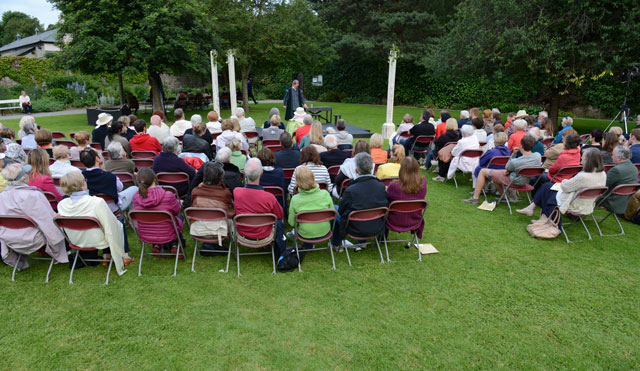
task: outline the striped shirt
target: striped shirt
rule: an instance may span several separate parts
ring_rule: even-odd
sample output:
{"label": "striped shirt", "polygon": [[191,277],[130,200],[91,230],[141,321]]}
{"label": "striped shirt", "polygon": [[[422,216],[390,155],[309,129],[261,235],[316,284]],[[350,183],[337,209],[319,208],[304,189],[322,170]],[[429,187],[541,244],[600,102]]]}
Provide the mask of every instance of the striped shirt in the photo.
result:
{"label": "striped shirt", "polygon": [[314,174],[315,182],[319,184],[322,183],[326,183],[328,186],[328,191],[331,192],[333,185],[330,178],[327,168],[323,165],[317,165],[313,163],[309,162],[296,167],[287,191],[291,194],[294,194],[296,187],[296,173],[297,169],[301,166],[305,166],[310,169],[313,174]]}

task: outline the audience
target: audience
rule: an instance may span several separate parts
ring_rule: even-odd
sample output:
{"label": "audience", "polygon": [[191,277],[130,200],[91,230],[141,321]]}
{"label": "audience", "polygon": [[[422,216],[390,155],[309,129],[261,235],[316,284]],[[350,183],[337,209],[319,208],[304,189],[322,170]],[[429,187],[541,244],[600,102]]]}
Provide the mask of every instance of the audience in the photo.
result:
{"label": "audience", "polygon": [[262,174],[262,166],[260,162],[257,158],[252,158],[247,161],[245,169],[246,176],[248,184],[244,187],[238,187],[233,190],[234,205],[236,211],[236,215],[251,214],[261,214],[265,213],[274,214],[278,220],[274,229],[268,226],[251,228],[240,226],[236,227],[239,233],[236,236],[237,240],[241,242],[255,244],[269,238],[274,237],[275,241],[275,253],[277,257],[281,256],[286,247],[284,238],[283,211],[282,207],[273,194],[264,191],[260,183],[260,178]]}
{"label": "audience", "polygon": [[133,123],[135,129],[137,133],[129,142],[132,151],[152,151],[158,154],[162,149],[161,145],[156,138],[152,137],[147,133],[145,120],[139,119]]}
{"label": "audience", "polygon": [[487,133],[485,129],[485,124],[483,119],[479,118],[474,118],[472,121],[473,128],[475,129],[473,134],[474,134],[480,143],[486,144],[487,140]]}
{"label": "audience", "polygon": [[492,149],[496,146],[495,140],[495,136],[496,134],[501,132],[505,133],[505,137],[506,139],[505,144],[507,143],[508,139],[508,137],[505,131],[504,125],[500,123],[496,122],[493,127],[493,132],[487,136],[487,143],[484,147],[484,151],[488,151]]}
{"label": "audience", "polygon": [[125,227],[115,216],[102,198],[90,195],[87,182],[83,176],[76,172],[70,172],[61,179],[61,187],[64,193],[69,196],[61,201],[58,206],[58,212],[61,216],[74,217],[92,217],[97,219],[102,226],[102,230],[94,229],[84,231],[70,230],[65,230],[70,241],[75,245],[85,248],[96,248],[103,251],[103,258],[108,260],[112,257],[117,272],[120,276],[126,272],[124,267],[134,261],[128,254],[126,233],[123,233]]}
{"label": "audience", "polygon": [[[216,158],[216,162],[222,164],[224,173],[224,184],[232,193],[235,188],[243,186],[243,177],[238,167],[230,163],[232,153],[229,148],[225,147],[218,152]],[[191,193],[198,185],[202,183],[204,175],[204,169],[205,165],[201,166],[193,180],[190,183],[190,190],[183,203],[183,207],[188,207],[191,203]]]}
{"label": "audience", "polygon": [[[329,192],[331,192],[333,186],[327,169],[322,163],[319,154],[313,146],[308,146],[302,149],[300,159],[300,165],[296,169],[296,170],[301,166],[305,166],[314,173],[315,182],[326,184]],[[296,189],[295,170],[287,191],[293,195]]]}
{"label": "audience", "polygon": [[53,148],[53,157],[55,160],[55,162],[49,166],[52,178],[61,178],[67,173],[71,171],[75,171],[80,172],[80,169],[71,165],[70,160],[70,151],[68,147],[63,145],[58,145]]}
{"label": "audience", "polygon": [[399,144],[403,145],[408,138],[402,135],[406,133],[409,134],[410,130],[414,125],[414,119],[412,115],[408,113],[404,115],[402,122],[399,125],[395,135],[391,139],[391,143],[395,145],[395,144]]}
{"label": "audience", "polygon": [[113,142],[107,147],[107,151],[109,154],[109,159],[105,163],[105,170],[112,173],[117,173],[119,172],[133,174],[135,173],[135,163],[130,159],[126,158],[127,155],[122,146],[119,142]]}
{"label": "audience", "polygon": [[437,139],[448,130],[446,127],[446,122],[451,118],[456,125],[456,130],[458,125],[456,120],[452,118],[451,117],[449,113],[445,110],[440,111],[440,122],[436,127],[435,138]]}
{"label": "audience", "polygon": [[462,110],[460,113],[460,119],[458,122],[458,129],[460,129],[465,125],[470,125],[472,124],[470,118],[469,120],[470,115],[469,111],[465,110]]}
{"label": "audience", "polygon": [[[564,145],[565,149],[561,152],[556,161],[549,167],[548,176],[544,173],[538,183],[538,186],[552,179],[561,168],[568,166],[577,166],[581,164],[579,144],[581,143],[580,137],[576,134],[568,134],[564,140]],[[554,183],[557,183],[570,178],[570,176],[564,175],[559,175],[555,178]]]}
{"label": "audience", "polygon": [[[284,193],[285,189],[285,182],[284,173],[281,167],[276,167],[276,159],[272,151],[267,148],[263,148],[257,153],[257,157],[260,161],[263,169],[263,172],[260,181],[260,186],[276,186],[281,188]],[[278,201],[282,203],[282,199]]]}
{"label": "audience", "polygon": [[324,141],[322,125],[318,120],[313,120],[308,134],[303,137],[299,144],[300,151],[304,147],[309,145],[314,146],[319,154],[327,150],[323,145]]}
{"label": "audience", "polygon": [[300,164],[300,151],[294,147],[291,135],[287,132],[283,132],[280,136],[280,141],[283,148],[275,153],[276,162],[276,166],[285,169],[290,169],[294,168]]}
{"label": "audience", "polygon": [[165,124],[162,120],[161,116],[154,114],[150,119],[150,125],[147,132],[150,136],[154,138],[160,143],[170,135],[170,130],[169,126]]}
{"label": "audience", "polygon": [[9,128],[1,128],[0,131],[0,138],[2,142],[6,145],[10,145],[8,144],[14,143],[15,136],[15,132],[13,129]]}
{"label": "audience", "polygon": [[405,150],[404,146],[400,144],[397,144],[392,147],[391,152],[391,158],[389,158],[388,162],[379,166],[375,175],[379,179],[387,178],[392,177],[398,177],[402,161],[405,157]]}
{"label": "audience", "polygon": [[346,122],[342,119],[338,119],[336,123],[336,131],[335,135],[338,141],[338,149],[342,150],[345,149],[349,149],[353,148],[353,136],[346,129]]}
{"label": "audience", "polygon": [[277,114],[273,114],[275,115],[271,115],[269,120],[265,121],[264,126],[264,130],[263,128],[262,135],[263,141],[270,140],[279,140],[280,136],[284,131],[284,130],[280,128],[281,122],[280,116]]}
{"label": "audience", "polygon": [[540,124],[541,134],[544,139],[551,138],[555,137],[554,136],[554,132],[553,123],[549,118],[545,118],[541,120]]}
{"label": "audience", "polygon": [[[350,152],[338,149],[338,141],[336,135],[332,134],[328,134],[324,140],[324,144],[327,149],[327,151],[320,153],[320,157],[323,164],[328,168],[332,166],[338,166],[343,164],[346,159],[350,157]],[[386,159],[386,151],[385,153],[385,161]]]}
{"label": "audience", "polygon": [[78,145],[70,148],[70,152],[71,160],[79,161],[79,155],[81,151],[90,146],[90,136],[88,132],[84,131],[79,131],[74,134],[74,139],[78,144]]}
{"label": "audience", "polygon": [[382,135],[378,133],[374,133],[370,138],[370,153],[373,159],[374,163],[386,163],[388,158],[387,152],[381,148],[383,146],[384,142]]}
{"label": "audience", "polygon": [[603,159],[604,164],[610,164],[614,163],[613,160],[613,150],[617,147],[619,142],[619,138],[617,134],[612,132],[608,132],[604,138],[604,140],[601,152]]}
{"label": "audience", "polygon": [[[424,110],[421,114],[420,119],[421,122],[418,124],[413,126],[408,132],[413,136],[404,140],[405,153],[409,154],[413,146],[415,141],[418,136],[435,136],[435,127],[431,121],[433,121],[431,114],[428,110]],[[424,146],[420,145],[416,145],[416,148],[422,150]],[[374,157],[374,162],[378,162],[373,155],[373,148],[372,151],[372,157]]]}
{"label": "audience", "polygon": [[116,122],[112,123],[108,130],[107,136],[105,139],[105,144],[104,149],[106,150],[112,142],[118,142],[122,147],[127,155],[128,158],[131,158],[131,149],[130,144],[128,139],[123,136],[127,129],[120,120]]}
{"label": "audience", "polygon": [[[478,138],[474,133],[474,128],[470,125],[465,125],[460,129],[462,137],[451,151],[452,156],[453,156],[448,168],[447,177],[449,179],[453,178],[457,170],[468,173],[472,173],[479,163],[479,157],[465,157],[461,156],[464,151],[469,150],[480,150]],[[477,120],[478,118],[473,119]]]}
{"label": "audience", "polygon": [[[411,200],[425,200],[427,189],[426,179],[420,173],[420,167],[417,161],[414,157],[408,156],[403,159],[400,164],[399,180],[390,183],[386,190],[388,202]],[[386,224],[387,229],[393,228],[393,230],[402,232],[411,231],[416,224],[421,224],[416,232],[419,239],[421,240],[425,222],[421,211],[410,213],[399,213],[389,212]]]}
{"label": "audience", "polygon": [[[27,135],[24,130],[24,126],[27,124],[32,123],[30,124],[35,124],[35,119],[34,117],[29,115],[25,115],[24,117],[23,115],[19,122],[19,127],[17,139],[20,140],[26,135]],[[37,124],[36,127],[37,129]]]}
{"label": "audience", "polygon": [[190,183],[195,176],[195,170],[182,159],[178,157],[180,150],[179,142],[177,138],[170,136],[163,141],[162,146],[162,150],[154,159],[152,168],[156,174],[163,172],[181,172],[186,173],[189,177],[189,183],[176,183],[171,185],[175,187],[181,198],[188,193]]}
{"label": "audience", "polygon": [[640,163],[640,128],[636,128],[631,131],[629,140],[628,145],[629,143],[629,149],[632,154],[631,163]]}
{"label": "audience", "polygon": [[[27,164],[32,166],[29,172],[29,181],[27,185],[41,189],[44,192],[49,192],[53,194],[58,201],[61,200],[62,196],[55,186],[52,179],[49,167],[49,156],[42,148],[37,148],[30,151],[27,157]],[[52,207],[55,209],[58,203],[52,203]]]}
{"label": "audience", "polygon": [[[178,233],[181,233],[183,226],[183,222],[178,216],[181,210],[180,203],[173,192],[164,189],[158,186],[158,180],[156,174],[152,169],[146,167],[139,170],[137,175],[139,190],[133,197],[133,210],[146,210],[165,211],[170,213],[177,228]],[[153,244],[152,249],[152,254],[156,254],[160,253],[161,245],[169,243],[170,254],[176,254],[178,249],[178,243],[177,239],[183,236],[177,235],[173,225],[169,221],[160,223],[148,223],[138,222],[136,227],[139,235],[148,241]],[[185,258],[181,252],[179,259]]]}
{"label": "audience", "polygon": [[213,134],[220,133],[222,132],[221,123],[218,113],[215,111],[212,111],[208,112],[207,117],[208,121],[206,125],[208,131]]}
{"label": "audience", "polygon": [[[187,130],[183,137],[183,147],[182,152],[186,154],[204,154],[207,158],[205,162],[214,159],[214,156],[211,149],[211,144],[204,137],[204,135],[207,130],[205,124],[201,122],[199,122],[194,125],[192,129]],[[190,134],[189,130],[193,130]]]}
{"label": "audience", "polygon": [[182,108],[178,108],[174,110],[174,115],[176,119],[174,123],[170,128],[170,135],[175,137],[179,137],[183,136],[186,130],[192,128],[192,125],[190,121],[185,120],[184,112]]}
{"label": "audience", "polygon": [[[572,134],[578,135],[578,132],[572,129],[563,132],[563,140],[561,143],[553,145],[546,150],[544,154],[546,158],[545,162],[543,163],[543,167],[548,168],[555,163],[558,158],[560,154],[565,148],[564,141],[567,135]],[[616,141],[615,145],[617,145],[617,136]]]}
{"label": "audience", "polygon": [[199,125],[203,128],[202,135],[199,136],[206,141],[210,146],[213,142],[213,138],[211,134],[207,128],[205,123],[202,122],[202,117],[198,114],[192,115],[190,120],[192,127],[184,131],[184,135],[190,134],[194,134],[195,127]]}
{"label": "audience", "polygon": [[21,145],[24,150],[31,150],[39,147],[38,146],[35,140],[35,134],[37,130],[37,127],[35,123],[28,123],[23,126],[24,134],[21,140]]}
{"label": "audience", "polygon": [[100,143],[102,150],[106,149],[105,140],[106,136],[107,138],[108,133],[108,129],[111,124],[113,120],[113,116],[103,112],[98,115],[98,119],[96,122],[96,128],[92,130],[91,137],[91,141],[94,143]]}
{"label": "audience", "polygon": [[[118,122],[122,123],[124,130],[122,136],[128,140],[130,140],[136,133],[136,131],[131,127],[129,126],[136,120],[134,119],[132,122],[128,116],[123,116],[119,117]],[[132,115],[131,114],[134,118],[136,117]]]}
{"label": "audience", "polygon": [[[305,115],[302,122],[304,125],[300,127],[295,130],[295,140],[299,149],[301,149],[301,143],[304,136],[308,135],[308,134],[311,129],[311,125],[313,121],[312,116],[307,114],[308,115]],[[289,131],[289,127],[288,125],[288,129]]]}
{"label": "audience", "polygon": [[233,122],[230,118],[225,120],[223,120],[221,125],[222,131],[216,138],[216,150],[218,153],[221,149],[226,147],[226,143],[234,138],[239,138],[242,143],[242,150],[249,151],[249,146],[244,136],[233,130]]}
{"label": "audience", "polygon": [[473,173],[473,183],[474,187],[475,187],[478,176],[481,170],[486,168],[493,169],[503,169],[504,166],[491,165],[490,167],[488,166],[490,162],[494,157],[501,156],[511,156],[511,152],[505,144],[508,139],[506,133],[502,132],[496,132],[494,136],[493,140],[496,146],[486,151],[480,158],[478,164]]}
{"label": "audience", "polygon": [[472,204],[477,204],[479,199],[480,194],[486,183],[491,180],[500,193],[504,193],[505,186],[510,184],[517,185],[522,185],[529,182],[530,178],[522,176],[516,176],[518,170],[524,167],[531,167],[540,166],[541,158],[539,153],[533,153],[532,150],[536,141],[532,136],[524,136],[521,140],[518,150],[523,156],[516,158],[512,157],[507,163],[504,169],[491,169],[487,168],[483,169],[479,172],[475,188],[472,197],[462,201]]}
{"label": "audience", "polygon": [[[264,122],[263,128],[276,127],[284,131],[286,126],[282,123],[280,114],[279,109],[274,107],[270,110],[268,118],[269,119]],[[277,119],[273,119],[275,115],[276,117],[277,115]]]}
{"label": "audience", "polygon": [[606,173],[606,185],[608,188],[608,192],[603,196],[604,200],[602,204],[606,209],[616,214],[624,214],[629,198],[629,196],[615,195],[609,195],[610,193],[616,186],[624,184],[634,184],[638,182],[638,170],[631,162],[631,152],[622,146],[617,146],[613,152],[613,163],[616,165]]}
{"label": "audience", "polygon": [[556,144],[561,142],[563,138],[562,133],[566,130],[572,129],[573,119],[570,117],[564,117],[561,122],[562,128],[557,134],[554,139],[553,143]]}
{"label": "audience", "polygon": [[241,170],[244,170],[244,167],[247,160],[247,156],[241,151],[241,147],[242,143],[240,138],[234,138],[226,143],[227,147],[232,150],[232,156],[230,162],[235,165]]}
{"label": "audience", "polygon": [[[496,120],[500,120],[501,117],[499,111],[494,115],[493,111],[488,109],[486,109],[482,111],[483,115],[482,122],[483,120],[483,126],[485,133],[485,135],[491,134],[493,131],[493,126]],[[475,123],[474,126],[477,130],[477,127]],[[486,139],[483,141],[479,139],[482,142],[486,142]]]}
{"label": "audience", "polygon": [[20,258],[20,255],[27,255],[39,250],[44,247],[46,253],[59,263],[67,263],[68,260],[64,237],[53,221],[55,214],[45,196],[41,191],[25,185],[31,166],[18,163],[6,164],[1,173],[2,178],[8,182],[4,191],[0,192],[0,215],[19,216],[26,216],[33,219],[39,228],[15,229],[0,227],[0,250],[2,261],[12,267],[17,266],[18,270],[26,269],[29,265],[26,258]]}
{"label": "audience", "polygon": [[53,158],[52,144],[53,140],[52,131],[45,129],[39,129],[35,134],[34,139],[38,147],[45,150],[49,157],[49,158]]}
{"label": "audience", "polygon": [[589,139],[590,144],[583,144],[581,148],[581,152],[589,148],[594,148],[601,152],[602,148],[602,143],[601,143],[604,135],[604,131],[600,129],[595,129],[591,131]]}
{"label": "audience", "polygon": [[458,126],[457,122],[453,118],[449,118],[446,122],[446,127],[447,131],[434,141],[434,155],[438,155],[438,169],[437,167],[438,176],[431,179],[435,181],[444,182],[448,173],[450,161],[443,161],[441,151],[448,143],[457,143],[459,136],[457,132]]}
{"label": "audience", "polygon": [[523,119],[516,119],[513,123],[514,133],[509,136],[508,145],[509,148],[512,152],[520,143],[522,138],[527,134],[525,130],[527,127],[527,121]]}

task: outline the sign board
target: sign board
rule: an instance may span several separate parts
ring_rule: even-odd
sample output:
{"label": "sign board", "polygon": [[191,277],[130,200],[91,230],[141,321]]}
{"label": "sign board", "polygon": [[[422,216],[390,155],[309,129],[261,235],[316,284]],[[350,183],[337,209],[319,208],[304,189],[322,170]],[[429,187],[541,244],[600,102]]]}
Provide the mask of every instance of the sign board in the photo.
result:
{"label": "sign board", "polygon": [[323,84],[323,79],[322,75],[312,76],[312,85],[315,86],[322,86]]}

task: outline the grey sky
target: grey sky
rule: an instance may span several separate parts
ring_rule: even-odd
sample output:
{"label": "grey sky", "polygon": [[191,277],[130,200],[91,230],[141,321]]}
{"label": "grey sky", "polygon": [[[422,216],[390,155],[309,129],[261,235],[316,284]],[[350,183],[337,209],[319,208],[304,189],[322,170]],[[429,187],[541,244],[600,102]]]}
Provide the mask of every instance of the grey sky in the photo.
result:
{"label": "grey sky", "polygon": [[58,10],[53,8],[53,5],[45,0],[0,0],[0,14],[1,14],[7,11],[19,11],[29,15],[30,16],[38,18],[45,28],[50,24],[56,23],[60,14]]}

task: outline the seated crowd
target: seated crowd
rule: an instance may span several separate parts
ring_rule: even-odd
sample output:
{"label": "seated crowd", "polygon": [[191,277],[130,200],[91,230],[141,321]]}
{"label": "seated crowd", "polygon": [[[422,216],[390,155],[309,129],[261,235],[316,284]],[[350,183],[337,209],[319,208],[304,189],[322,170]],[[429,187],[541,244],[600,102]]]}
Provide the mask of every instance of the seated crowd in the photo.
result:
{"label": "seated crowd", "polygon": [[[266,213],[276,216],[276,226],[238,227],[234,238],[240,243],[274,242],[276,257],[282,256],[287,248],[285,223],[294,227],[296,214],[304,211],[337,210],[335,222],[302,223],[294,233],[309,240],[321,238],[333,231],[331,246],[338,251],[354,244],[346,239],[348,234],[361,249],[366,237],[387,235],[388,231],[413,232],[421,239],[424,223],[421,212],[387,214],[386,218],[347,224],[352,211],[390,206],[393,201],[425,200],[428,182],[420,173],[422,162],[427,170],[436,165],[434,181],[444,182],[455,177],[457,171],[472,174],[473,192],[467,203],[478,204],[481,196],[495,189],[501,197],[512,199],[518,194],[505,194],[508,186],[532,184],[533,203],[517,212],[532,216],[538,206],[542,211],[537,223],[543,223],[557,207],[563,213],[591,214],[596,202],[574,197],[581,188],[606,186],[609,193],[616,185],[637,183],[640,158],[640,128],[633,129],[627,139],[619,128],[592,131],[586,141],[573,129],[571,118],[564,118],[561,129],[556,135],[545,111],[534,118],[523,111],[508,114],[506,123],[497,109],[461,111],[459,121],[443,110],[436,122],[433,110],[422,111],[418,125],[408,113],[390,140],[391,150],[383,150],[384,140],[380,134],[373,134],[369,140],[354,140],[341,119],[324,134],[322,125],[299,108],[289,122],[282,122],[278,108],[271,110],[262,130],[263,140],[277,143],[275,148],[264,145],[260,149],[255,121],[239,108],[231,118],[222,120],[216,112],[209,112],[206,124],[198,114],[186,121],[183,109],[174,110],[176,121],[168,126],[161,111],[153,112],[149,128],[144,120],[131,115],[114,120],[108,113],[99,114],[94,131],[73,133],[77,146],[57,145],[50,130],[39,128],[32,116],[23,117],[17,137],[12,129],[0,129],[0,163],[3,168],[0,183],[0,214],[29,216],[37,222],[41,230],[25,235],[0,227],[2,261],[23,270],[28,264],[18,256],[41,250],[60,263],[69,261],[63,233],[52,223],[54,215],[95,217],[103,227],[101,231],[65,231],[67,237],[75,246],[100,248],[106,261],[112,258],[120,275],[132,261],[127,234],[128,210],[164,211],[172,217],[163,223],[135,223],[137,235],[152,244],[151,256],[175,255],[178,260],[185,257],[180,247],[185,226],[193,236],[216,236],[218,242],[231,235],[231,221],[236,215]],[[228,221],[185,223],[181,210],[189,207],[223,209]],[[628,197],[604,194],[601,205],[618,214],[624,214]],[[535,178],[518,175],[521,168],[542,167],[547,170]],[[201,250],[227,250],[219,244],[204,243]],[[569,166],[581,166],[580,170],[570,174],[561,170]],[[182,174],[178,181],[169,180],[165,173]],[[303,249],[313,249],[312,243],[304,242]],[[140,165],[136,161],[145,158],[151,162]],[[501,164],[492,160],[504,158]]]}

